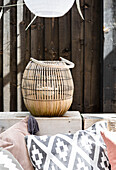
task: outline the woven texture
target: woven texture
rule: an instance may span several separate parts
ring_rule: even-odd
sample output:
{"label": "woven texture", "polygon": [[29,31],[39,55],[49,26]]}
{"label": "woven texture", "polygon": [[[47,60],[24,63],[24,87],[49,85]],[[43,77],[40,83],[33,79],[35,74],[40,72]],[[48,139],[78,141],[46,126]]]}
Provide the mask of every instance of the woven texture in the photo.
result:
{"label": "woven texture", "polygon": [[[60,61],[46,61],[41,63],[47,65],[44,67],[39,63],[33,62],[35,61],[30,61],[26,67],[22,78],[22,92],[25,105],[27,109],[32,115],[37,116],[62,116],[70,107],[72,103],[73,98],[74,86],[72,76],[70,71],[69,68],[64,68],[66,65],[64,62]],[[57,68],[58,66],[63,68]]]}

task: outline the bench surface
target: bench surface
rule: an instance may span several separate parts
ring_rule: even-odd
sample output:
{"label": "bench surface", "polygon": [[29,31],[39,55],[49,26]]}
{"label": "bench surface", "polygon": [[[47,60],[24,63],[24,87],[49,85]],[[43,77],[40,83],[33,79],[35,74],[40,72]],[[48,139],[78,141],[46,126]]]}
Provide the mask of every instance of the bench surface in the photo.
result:
{"label": "bench surface", "polygon": [[83,128],[86,129],[94,124],[95,122],[105,120],[107,121],[112,118],[116,118],[116,114],[114,113],[109,113],[105,114],[103,113],[95,114],[89,113],[87,114],[82,114],[83,122]]}
{"label": "bench surface", "polygon": [[[40,131],[39,131],[38,135],[53,135],[57,133],[74,133],[78,130],[82,129],[82,119],[79,112],[77,111],[68,111],[61,117],[35,117],[35,118],[37,121],[38,122]],[[28,116],[31,114],[28,112],[0,112],[0,133],[2,132],[14,124],[22,119],[26,116]]]}

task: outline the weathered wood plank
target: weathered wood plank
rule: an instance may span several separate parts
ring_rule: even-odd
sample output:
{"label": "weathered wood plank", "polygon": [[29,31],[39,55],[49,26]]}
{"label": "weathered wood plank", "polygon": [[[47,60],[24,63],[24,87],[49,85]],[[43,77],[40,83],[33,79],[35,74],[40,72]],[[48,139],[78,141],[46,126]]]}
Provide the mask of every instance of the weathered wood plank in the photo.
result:
{"label": "weathered wood plank", "polygon": [[82,128],[82,120],[79,112],[75,111],[76,112],[70,112],[72,111],[68,112],[62,117],[47,118],[43,119],[45,118],[38,118],[36,119],[38,122],[40,129],[39,133],[37,134],[40,135],[54,135],[58,133],[74,133],[78,130],[81,130]]}
{"label": "weathered wood plank", "polygon": [[[25,50],[24,55],[25,53],[24,57],[24,62],[25,60],[24,65],[23,72],[30,59],[31,55],[31,27],[29,27],[29,29],[27,31],[23,30],[25,35],[24,37],[25,39]],[[29,24],[31,20],[31,13],[29,9],[24,5],[24,11],[23,9],[24,15],[24,21],[26,28],[28,24]]]}
{"label": "weathered wood plank", "polygon": [[59,18],[59,56],[61,56],[69,60],[71,60],[71,13],[70,11],[64,16]]}
{"label": "weathered wood plank", "polygon": [[[31,57],[35,58],[36,59],[43,60],[44,58],[44,19],[42,18],[37,17],[35,21],[32,23],[31,28]],[[32,15],[32,19],[34,16],[35,15]]]}
{"label": "weathered wood plank", "polygon": [[[67,14],[62,17],[59,18],[59,58],[60,56],[62,57],[69,60],[70,62],[71,60],[71,12],[70,10]],[[71,106],[70,109],[71,111]]]}
{"label": "weathered wood plank", "polygon": [[[17,7],[15,6],[10,8],[10,75],[11,73],[10,78],[10,111],[17,111]],[[11,3],[12,5],[17,3],[17,0],[13,0]]]}
{"label": "weathered wood plank", "polygon": [[[75,4],[72,9],[71,20],[72,20],[71,27],[72,32],[71,34],[72,36],[71,40],[72,52],[72,60],[75,64],[75,68],[72,69],[72,71],[74,82],[74,98],[72,106],[72,110],[79,110],[81,113],[83,110],[83,78],[83,66],[84,48],[84,20],[83,22],[77,10],[76,4]],[[81,2],[81,6],[83,6],[83,0]]]}
{"label": "weathered wood plank", "polygon": [[[3,25],[4,23],[3,32],[3,98],[4,106],[3,110],[6,111],[10,111],[10,10],[9,8],[5,8],[4,12],[4,16],[3,19],[4,17]],[[6,5],[10,3],[10,0],[4,0],[4,5]]]}
{"label": "weathered wood plank", "polygon": [[116,115],[112,113],[108,114],[110,113],[99,113],[95,114],[93,113],[89,113],[87,114],[81,114],[81,115],[83,119],[83,128],[86,129],[93,125],[95,123],[99,121],[105,120],[106,121],[110,120],[112,118],[116,118]]}
{"label": "weathered wood plank", "polygon": [[[3,111],[3,16],[0,20],[0,111]],[[0,0],[0,6],[4,5],[3,4],[3,0]]]}
{"label": "weathered wood plank", "polygon": [[58,36],[59,38],[58,31],[58,19],[56,18],[51,18],[53,19],[47,18],[45,20],[45,50],[44,48],[45,52],[45,59],[47,60],[51,60],[58,59],[59,55],[58,50],[59,45],[57,44],[59,44],[58,39],[59,39]]}
{"label": "weathered wood plank", "polygon": [[[21,5],[17,6],[17,110],[20,111],[22,110],[22,102],[21,87],[21,79],[23,68],[22,53],[22,49],[21,47],[25,44],[22,44],[22,38],[24,30],[23,17],[23,6],[19,6]],[[18,4],[23,3],[23,0],[18,0],[17,3]]]}
{"label": "weathered wood plank", "polygon": [[[8,8],[5,8],[4,13],[4,22],[3,20],[4,27],[2,31],[2,20],[0,20],[0,102],[0,110],[8,111],[15,110],[18,106],[18,111],[25,110],[26,109],[22,100],[21,87],[21,80],[23,71],[29,60],[30,56],[42,60],[49,60],[58,59],[60,55],[67,59],[71,60],[75,63],[75,67],[72,71],[74,82],[75,87],[74,98],[72,106],[72,110],[78,110],[82,112],[95,112],[100,111],[100,99],[102,101],[102,89],[100,92],[100,75],[102,78],[101,72],[100,63],[102,55],[101,54],[101,48],[102,44],[101,40],[102,24],[101,25],[102,19],[102,1],[86,0],[82,0],[81,5],[82,13],[85,14],[85,19],[83,22],[77,10],[75,3],[71,11],[67,13],[64,17],[59,18],[45,19],[38,17],[28,30],[25,33],[25,27],[29,24],[31,17],[31,13],[24,4],[24,6],[20,6]],[[116,108],[116,68],[116,60],[115,56],[116,52],[115,44],[116,44],[115,22],[115,18],[112,16],[115,15],[115,2],[108,2],[110,6],[107,5],[107,0],[103,1],[106,5],[104,14],[105,17],[106,27],[108,26],[107,23],[111,23],[111,27],[107,33],[105,33],[105,37],[104,70],[104,112],[115,112]],[[0,0],[0,3],[8,4],[11,3],[23,3],[23,0],[14,1],[4,0],[5,1]],[[16,34],[16,14],[15,16],[17,7],[17,37],[13,36]],[[2,54],[2,46],[4,46],[4,54]],[[2,33],[4,37],[2,42]],[[17,42],[17,50],[16,47],[16,40]],[[17,71],[16,68],[16,61],[17,63]],[[4,104],[3,108],[2,99]],[[17,51],[17,57],[16,54],[16,49]],[[5,77],[2,79],[3,75]]]}
{"label": "weathered wood plank", "polygon": [[[17,54],[17,85],[17,97],[18,111],[25,110],[27,110],[26,109],[23,102],[21,90],[21,86],[22,74],[30,58],[31,54],[31,30],[30,26],[29,28],[26,32],[25,29],[30,22],[31,18],[30,19],[31,15],[30,12],[25,5],[23,6],[18,6],[17,9],[17,32],[18,36],[17,37],[17,49],[18,47]],[[20,0],[18,2],[18,3],[22,3],[24,1]]]}
{"label": "weathered wood plank", "polygon": [[92,0],[85,0],[85,60],[84,65],[85,63],[84,74],[84,112],[100,112],[100,57],[103,57],[99,54],[101,54],[101,43],[102,45],[101,38],[101,29],[102,31],[101,24],[101,19],[102,15],[101,10],[101,0],[96,1]]}
{"label": "weathered wood plank", "polygon": [[[75,111],[71,112],[70,110],[70,112],[66,112],[64,116],[60,117],[50,117],[52,118],[47,117],[41,118],[43,117],[35,117],[38,123],[40,131],[39,131],[38,135],[53,135],[59,133],[74,133],[78,130],[82,129],[82,122],[81,117],[79,112]],[[29,112],[8,112],[6,113],[0,112],[0,133],[8,128],[17,122],[25,117],[25,116],[30,115]]]}
{"label": "weathered wood plank", "polygon": [[[24,28],[24,30],[22,30],[24,34],[22,38],[23,43],[22,41],[22,44],[25,46],[22,46],[23,50],[22,57],[23,65],[23,69],[22,73],[23,72],[30,59],[31,55],[31,27],[29,27],[29,28],[26,32]],[[24,5],[23,12],[23,16],[25,29],[27,27],[31,20],[31,13],[28,8]],[[23,101],[23,98],[22,101],[22,108],[23,112],[25,110],[27,110]],[[24,58],[24,62],[23,60]],[[26,44],[23,44],[24,43]]]}
{"label": "weathered wood plank", "polygon": [[116,112],[116,3],[115,1],[111,1],[105,0],[104,3],[104,61],[104,69],[103,86],[103,105],[104,103],[103,111],[106,112]]}

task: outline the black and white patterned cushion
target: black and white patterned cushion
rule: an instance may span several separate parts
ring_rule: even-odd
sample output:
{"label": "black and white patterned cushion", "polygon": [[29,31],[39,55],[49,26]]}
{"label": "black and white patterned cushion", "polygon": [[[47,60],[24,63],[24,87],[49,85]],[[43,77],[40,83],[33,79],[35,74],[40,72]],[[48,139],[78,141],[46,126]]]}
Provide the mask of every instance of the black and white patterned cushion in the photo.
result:
{"label": "black and white patterned cushion", "polygon": [[23,170],[23,169],[21,165],[19,163],[10,152],[2,148],[0,148],[0,170]]}
{"label": "black and white patterned cushion", "polygon": [[86,130],[80,130],[78,131],[74,134],[59,134],[49,137],[51,136],[33,136],[35,135],[26,136],[26,142],[30,158],[35,168],[35,169],[40,170],[109,170],[110,168],[109,162],[107,157],[106,148],[106,147],[100,134],[100,131],[107,128],[106,127],[107,125],[105,121],[100,121],[102,122],[98,122],[95,124],[90,128]]}

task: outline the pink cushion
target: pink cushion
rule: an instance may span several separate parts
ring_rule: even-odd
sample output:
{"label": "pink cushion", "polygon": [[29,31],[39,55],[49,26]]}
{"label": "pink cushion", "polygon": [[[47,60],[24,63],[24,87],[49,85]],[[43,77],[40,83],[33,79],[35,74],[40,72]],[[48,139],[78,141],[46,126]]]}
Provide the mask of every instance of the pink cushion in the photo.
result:
{"label": "pink cushion", "polygon": [[115,132],[105,131],[106,132],[101,132],[101,134],[107,147],[108,158],[111,165],[111,170],[116,170],[116,133]]}
{"label": "pink cushion", "polygon": [[0,134],[0,147],[2,147],[11,152],[13,155],[18,161],[22,166],[24,169],[25,170],[34,170],[34,169],[29,158],[27,150],[25,141],[24,137],[27,135],[29,135],[27,127],[28,119],[28,117],[25,118],[14,125],[8,129],[4,132]]}

